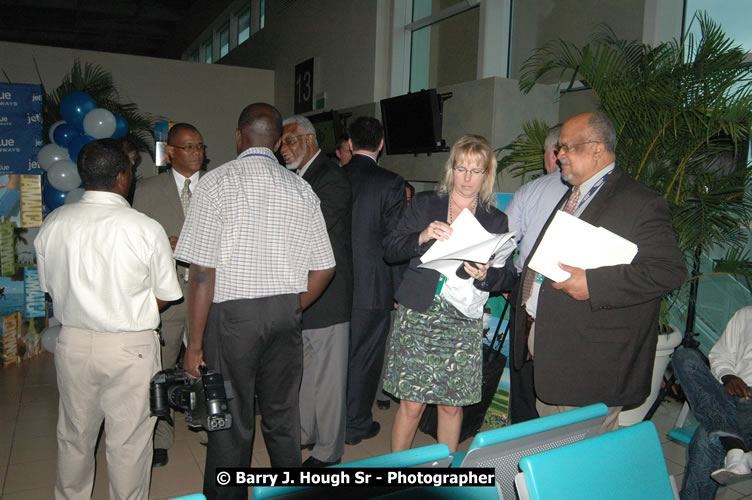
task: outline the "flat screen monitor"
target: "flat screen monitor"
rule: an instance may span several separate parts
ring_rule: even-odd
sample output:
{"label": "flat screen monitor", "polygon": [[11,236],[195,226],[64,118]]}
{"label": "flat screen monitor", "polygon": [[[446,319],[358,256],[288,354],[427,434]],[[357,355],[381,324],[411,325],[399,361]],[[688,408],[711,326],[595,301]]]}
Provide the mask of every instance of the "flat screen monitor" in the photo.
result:
{"label": "flat screen monitor", "polygon": [[430,89],[381,100],[382,121],[384,126],[386,153],[390,155],[428,153],[446,150],[442,135],[442,115],[440,98],[435,89]]}

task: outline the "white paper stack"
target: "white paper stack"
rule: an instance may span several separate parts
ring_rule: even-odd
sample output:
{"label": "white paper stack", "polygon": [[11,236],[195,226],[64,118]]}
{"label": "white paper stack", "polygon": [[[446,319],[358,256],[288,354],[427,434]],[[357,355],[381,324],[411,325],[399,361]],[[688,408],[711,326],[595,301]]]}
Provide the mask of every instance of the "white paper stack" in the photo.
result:
{"label": "white paper stack", "polygon": [[596,227],[565,212],[558,211],[551,222],[529,263],[530,268],[556,282],[566,281],[571,274],[558,267],[559,262],[571,266],[588,269],[631,263],[638,251],[637,245],[622,237],[601,227]]}

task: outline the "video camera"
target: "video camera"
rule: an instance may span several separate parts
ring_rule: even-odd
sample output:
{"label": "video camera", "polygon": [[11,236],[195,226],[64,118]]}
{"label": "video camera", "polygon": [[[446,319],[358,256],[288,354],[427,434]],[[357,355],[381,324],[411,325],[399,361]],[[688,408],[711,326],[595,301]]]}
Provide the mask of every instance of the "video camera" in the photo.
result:
{"label": "video camera", "polygon": [[183,370],[174,369],[162,370],[153,377],[150,384],[150,415],[164,418],[172,424],[172,419],[170,415],[170,408],[185,412],[185,420],[189,427],[196,428],[202,427],[208,431],[228,429],[232,426],[232,417],[229,411],[227,401],[232,398],[232,389],[229,381],[225,382],[222,375],[201,366],[201,378],[192,380]]}

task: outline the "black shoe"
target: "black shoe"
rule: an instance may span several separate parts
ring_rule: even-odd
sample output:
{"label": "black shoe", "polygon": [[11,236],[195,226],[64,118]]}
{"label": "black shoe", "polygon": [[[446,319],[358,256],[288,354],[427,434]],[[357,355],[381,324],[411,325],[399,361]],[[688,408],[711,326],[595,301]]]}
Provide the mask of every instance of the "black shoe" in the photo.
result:
{"label": "black shoe", "polygon": [[375,437],[379,433],[380,429],[380,425],[377,421],[373,421],[367,432],[362,436],[358,438],[350,440],[346,440],[345,443],[347,445],[356,445],[360,443],[363,439],[369,439]]}
{"label": "black shoe", "polygon": [[341,459],[335,461],[329,462],[320,461],[312,456],[302,463],[302,467],[311,468],[315,468],[326,467],[336,465],[340,463]]}
{"label": "black shoe", "polygon": [[377,405],[378,409],[383,410],[387,410],[391,407],[390,406],[391,401],[389,400],[381,401],[383,400],[377,400]]}
{"label": "black shoe", "polygon": [[309,450],[309,451],[313,450],[313,449],[315,445],[313,444],[301,444],[301,451],[304,450]]}
{"label": "black shoe", "polygon": [[162,467],[168,464],[168,452],[166,449],[156,448],[153,451],[152,467]]}

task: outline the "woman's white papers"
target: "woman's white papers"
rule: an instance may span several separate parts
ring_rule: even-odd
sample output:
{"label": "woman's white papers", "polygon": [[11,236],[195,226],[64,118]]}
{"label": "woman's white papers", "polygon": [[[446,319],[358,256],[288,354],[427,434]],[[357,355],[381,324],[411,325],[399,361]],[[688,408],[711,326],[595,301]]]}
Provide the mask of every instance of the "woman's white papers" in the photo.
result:
{"label": "woman's white papers", "polygon": [[558,267],[559,262],[571,266],[587,269],[623,264],[630,264],[638,251],[637,245],[622,237],[601,227],[596,227],[565,212],[559,210],[553,218],[529,263],[530,268],[556,282],[566,281],[571,274]]}
{"label": "woman's white papers", "polygon": [[491,262],[491,267],[502,267],[516,247],[512,233],[492,234],[485,230],[469,210],[464,209],[451,225],[453,231],[450,237],[444,241],[436,241],[422,257],[420,267],[434,269],[447,276],[454,276],[457,269],[462,261],[469,261],[483,263]]}

